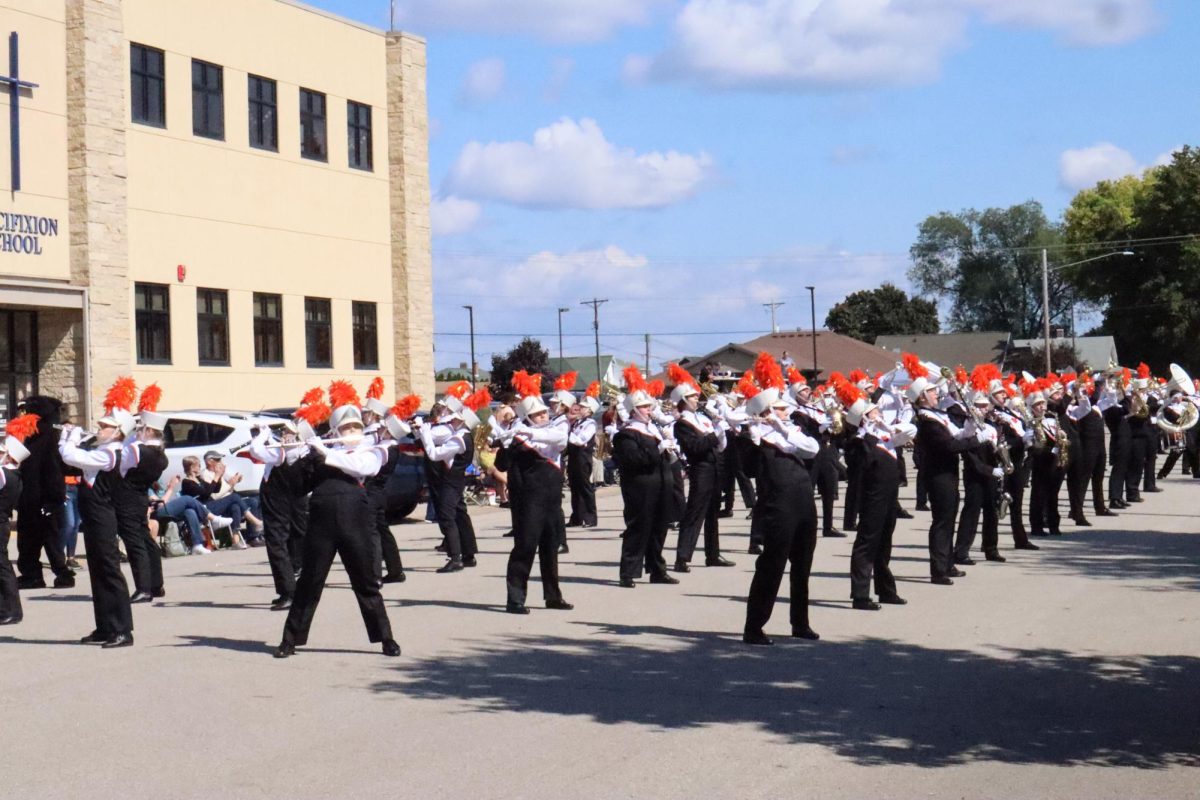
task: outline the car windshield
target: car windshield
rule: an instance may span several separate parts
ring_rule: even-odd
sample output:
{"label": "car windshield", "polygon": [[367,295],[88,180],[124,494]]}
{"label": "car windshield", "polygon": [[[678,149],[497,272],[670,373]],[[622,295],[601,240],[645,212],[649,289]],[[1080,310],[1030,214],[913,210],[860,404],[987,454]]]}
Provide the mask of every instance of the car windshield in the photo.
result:
{"label": "car windshield", "polygon": [[164,447],[168,449],[177,448],[214,446],[220,444],[226,440],[233,431],[233,427],[213,422],[183,419],[172,419],[168,423],[164,432]]}

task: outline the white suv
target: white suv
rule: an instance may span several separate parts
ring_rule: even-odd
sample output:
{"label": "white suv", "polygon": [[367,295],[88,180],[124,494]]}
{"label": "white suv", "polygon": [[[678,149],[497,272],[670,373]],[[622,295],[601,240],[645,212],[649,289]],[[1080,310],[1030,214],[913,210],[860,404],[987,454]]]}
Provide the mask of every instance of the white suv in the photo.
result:
{"label": "white suv", "polygon": [[251,414],[247,412],[208,410],[183,410],[179,411],[161,411],[168,419],[164,433],[164,446],[169,463],[160,480],[164,486],[173,475],[183,475],[182,460],[188,456],[194,456],[202,460],[208,451],[219,451],[226,466],[226,474],[240,473],[243,477],[235,489],[240,493],[258,493],[262,478],[264,465],[240,454],[252,440],[251,429],[258,427],[269,427],[277,429],[283,426],[284,420],[276,416]]}

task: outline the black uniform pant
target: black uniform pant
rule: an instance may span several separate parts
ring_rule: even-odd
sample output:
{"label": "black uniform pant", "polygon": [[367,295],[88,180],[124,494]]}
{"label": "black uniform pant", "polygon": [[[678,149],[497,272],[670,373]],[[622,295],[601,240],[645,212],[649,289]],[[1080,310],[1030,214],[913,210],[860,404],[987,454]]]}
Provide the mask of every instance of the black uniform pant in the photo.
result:
{"label": "black uniform pant", "polygon": [[730,442],[724,453],[725,458],[722,487],[725,511],[732,511],[734,500],[734,489],[735,483],[741,495],[744,506],[748,509],[752,509],[756,501],[756,493],[755,486],[744,467],[753,456],[754,443],[743,437],[735,436]]}
{"label": "black uniform pant", "polygon": [[570,493],[571,514],[567,524],[595,526],[598,521],[594,486],[591,479],[592,469],[592,453],[585,449],[572,447],[567,458],[567,476]]}
{"label": "black uniform pant", "polygon": [[[851,555],[851,599],[869,599],[870,587],[873,575],[876,593],[881,597],[897,597],[896,581],[890,569],[893,536],[897,518],[897,505],[900,477],[900,463],[885,455],[880,461],[881,467],[873,471],[871,479],[864,487],[862,511]],[[892,461],[890,469],[886,461]]]}
{"label": "black uniform pant", "polygon": [[12,616],[21,617],[23,613],[14,569],[9,557],[8,550],[11,522],[7,519],[2,519],[0,523],[0,618]]}
{"label": "black uniform pant", "polygon": [[[752,549],[754,546],[762,547],[765,539],[765,519],[755,514],[751,522],[749,544]],[[758,487],[761,488],[761,481],[757,477],[755,480]],[[761,496],[761,491],[758,495]]]}
{"label": "black uniform pant", "polygon": [[385,567],[388,575],[397,575],[403,571],[403,565],[395,537],[387,523],[386,510],[386,492],[383,486],[367,488],[372,510],[373,529],[376,551],[374,565],[377,578],[382,581]]}
{"label": "black uniform pant", "polygon": [[1110,459],[1109,488],[1108,495],[1110,504],[1118,503],[1126,499],[1126,484],[1131,453],[1131,447],[1128,440],[1119,441],[1110,441]]}
{"label": "black uniform pant", "polygon": [[123,543],[133,579],[135,591],[149,594],[158,589],[162,589],[164,584],[161,552],[149,533],[147,518],[143,512],[138,521],[129,513],[123,513],[118,515],[118,535]]}
{"label": "black uniform pant", "polygon": [[760,633],[769,620],[776,602],[784,571],[790,561],[790,622],[794,631],[809,627],[808,603],[810,573],[817,540],[817,521],[814,495],[810,479],[806,479],[789,496],[765,498],[756,506],[755,518],[764,518],[764,534],[763,551],[756,560],[755,571],[748,596],[745,633]]}
{"label": "black uniform pant", "polygon": [[66,564],[66,556],[61,539],[61,509],[56,513],[48,513],[44,511],[27,511],[18,515],[17,532],[18,569],[22,577],[27,579],[44,580],[40,558],[44,550],[52,571],[56,577],[68,577],[74,574]]}
{"label": "black uniform pant", "polygon": [[1005,476],[1004,487],[1010,498],[1009,513],[1009,519],[1014,541],[1018,545],[1028,544],[1029,540],[1024,518],[1024,500],[1025,488],[1030,472],[1030,464],[1028,459],[1022,458],[1014,461],[1014,472]]}
{"label": "black uniform pant", "polygon": [[652,576],[666,575],[666,564],[662,554],[668,526],[667,514],[672,492],[669,475],[660,471],[650,475],[620,476],[626,527],[622,535],[620,574],[621,579],[636,579],[641,577],[644,569]]}
{"label": "black uniform pant", "polygon": [[1131,502],[1140,497],[1143,475],[1148,457],[1147,450],[1152,445],[1148,437],[1139,435],[1131,437],[1127,470],[1125,478],[1125,500]]}
{"label": "black uniform pant", "polygon": [[308,495],[290,495],[282,493],[278,496],[272,492],[262,496],[262,505],[265,546],[276,592],[282,597],[289,598],[294,596],[296,589],[295,577],[300,567],[308,515]]}
{"label": "black uniform pant", "polygon": [[689,466],[688,475],[689,487],[683,520],[680,526],[676,555],[676,561],[690,563],[703,526],[706,562],[720,558],[719,533],[719,517],[721,498],[717,491],[720,472],[716,461],[695,463]]}
{"label": "black uniform pant", "polygon": [[861,455],[849,455],[855,450],[851,447],[847,452],[847,481],[843,521],[844,529],[853,530],[857,527],[861,494],[862,472]]}
{"label": "black uniform pant", "polygon": [[836,450],[829,442],[822,442],[820,450],[813,460],[810,474],[815,486],[821,497],[822,513],[821,522],[821,529],[823,533],[829,533],[834,528],[833,521],[835,502],[838,497],[838,476],[836,464]]}
{"label": "black uniform pant", "polygon": [[998,499],[999,483],[995,478],[980,476],[968,471],[963,477],[963,499],[954,549],[954,557],[959,560],[967,559],[977,534],[981,515],[983,520],[982,549],[985,554],[998,553]]}
{"label": "black uniform pant", "polygon": [[1157,489],[1156,483],[1157,475],[1157,461],[1159,445],[1159,437],[1155,426],[1151,436],[1147,438],[1145,457],[1143,465],[1143,490],[1148,491],[1153,491]]}
{"label": "black uniform pant", "polygon": [[96,633],[103,638],[111,638],[119,634],[129,634],[134,630],[128,585],[121,570],[116,519],[115,514],[108,518],[100,520],[84,518],[82,523],[87,565],[92,591],[92,599]]}
{"label": "black uniform pant", "polygon": [[447,481],[439,485],[430,487],[440,530],[445,539],[447,554],[452,558],[473,558],[477,551],[475,532],[463,496],[463,486]]}
{"label": "black uniform pant", "polygon": [[1032,469],[1030,511],[1030,525],[1032,534],[1042,534],[1048,532],[1054,534],[1060,534],[1060,513],[1058,507],[1059,496],[1064,479],[1064,471],[1055,465],[1054,456],[1040,458],[1035,456]]}
{"label": "black uniform pant", "polygon": [[284,629],[283,642],[301,646],[307,643],[310,628],[335,556],[340,558],[346,570],[371,642],[378,642],[392,638],[391,626],[376,577],[374,534],[371,503],[364,490],[352,488],[321,494],[319,486],[310,501],[309,522],[300,575]]}
{"label": "black uniform pant", "polygon": [[563,515],[561,503],[562,479],[551,475],[540,468],[534,479],[523,482],[523,489],[513,505],[514,541],[508,562],[506,577],[508,603],[512,605],[525,605],[527,596],[527,588],[535,554],[539,559],[544,600],[554,603],[562,599],[558,576],[557,550],[559,545],[558,521]]}
{"label": "black uniform pant", "polygon": [[1103,486],[1106,454],[1103,439],[1098,440],[1082,440],[1080,446],[1073,455],[1068,471],[1067,479],[1070,511],[1072,518],[1079,519],[1085,517],[1084,510],[1089,484],[1092,488],[1093,511],[1098,514],[1105,509]]}
{"label": "black uniform pant", "polygon": [[928,539],[931,578],[946,577],[953,569],[953,541],[960,500],[957,474],[953,472],[943,472],[925,476],[932,519]]}

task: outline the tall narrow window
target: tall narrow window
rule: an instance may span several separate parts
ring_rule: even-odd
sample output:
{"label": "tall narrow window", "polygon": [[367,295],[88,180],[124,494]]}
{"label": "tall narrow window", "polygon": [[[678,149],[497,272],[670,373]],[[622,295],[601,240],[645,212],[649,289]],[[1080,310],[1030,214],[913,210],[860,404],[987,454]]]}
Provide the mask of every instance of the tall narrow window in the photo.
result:
{"label": "tall narrow window", "polygon": [[137,283],[135,287],[135,320],[137,361],[142,364],[171,364],[169,287],[165,285]]}
{"label": "tall narrow window", "polygon": [[326,116],[326,96],[322,93],[300,88],[300,115],[302,156],[311,160],[328,161],[327,123]]}
{"label": "tall narrow window", "polygon": [[331,301],[327,299],[305,298],[306,355],[308,368],[325,368],[332,367],[332,344]]}
{"label": "tall narrow window", "polygon": [[372,110],[370,106],[352,101],[348,101],[348,162],[350,167],[368,171],[373,170],[372,137]]}
{"label": "tall narrow window", "polygon": [[277,294],[255,293],[253,297],[254,313],[254,334],[255,366],[262,367],[283,366],[283,343],[282,296]]}
{"label": "tall narrow window", "polygon": [[131,114],[133,122],[159,127],[165,127],[165,58],[162,50],[137,44],[131,44],[130,56],[131,68]]}
{"label": "tall narrow window", "polygon": [[249,144],[255,148],[273,151],[278,151],[277,85],[274,80],[253,75],[249,75],[248,80]]}
{"label": "tall narrow window", "polygon": [[193,106],[193,131],[196,136],[224,140],[223,81],[223,71],[221,66],[193,59],[192,64]]}
{"label": "tall narrow window", "polygon": [[377,369],[379,365],[378,352],[378,336],[377,327],[376,304],[368,302],[352,302],[352,309],[353,347],[354,369]]}
{"label": "tall narrow window", "polygon": [[201,366],[229,366],[228,329],[228,298],[226,290],[204,289],[197,289],[198,360]]}

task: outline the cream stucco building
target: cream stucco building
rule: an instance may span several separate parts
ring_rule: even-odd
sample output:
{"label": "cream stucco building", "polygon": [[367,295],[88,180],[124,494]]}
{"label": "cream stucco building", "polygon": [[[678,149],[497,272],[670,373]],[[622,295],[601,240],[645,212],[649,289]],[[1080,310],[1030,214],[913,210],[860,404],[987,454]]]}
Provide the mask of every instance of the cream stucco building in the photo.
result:
{"label": "cream stucco building", "polygon": [[64,398],[77,419],[95,414],[108,384],[123,373],[164,388],[164,406],[248,409],[295,404],[305,389],[345,376],[362,388],[376,375],[384,376],[389,396],[411,391],[431,395],[433,384],[427,118],[424,41],[406,34],[379,31],[288,0],[0,0],[0,186],[0,416],[6,416],[17,398],[32,391]]}

